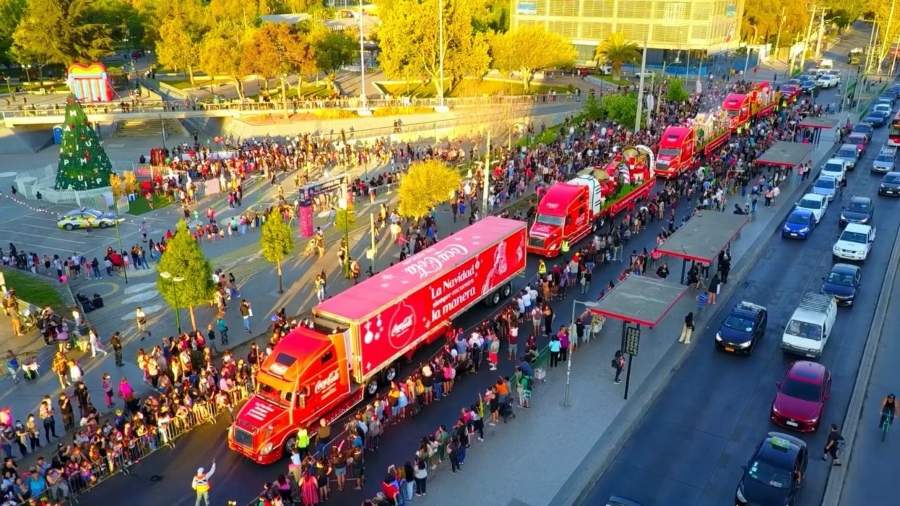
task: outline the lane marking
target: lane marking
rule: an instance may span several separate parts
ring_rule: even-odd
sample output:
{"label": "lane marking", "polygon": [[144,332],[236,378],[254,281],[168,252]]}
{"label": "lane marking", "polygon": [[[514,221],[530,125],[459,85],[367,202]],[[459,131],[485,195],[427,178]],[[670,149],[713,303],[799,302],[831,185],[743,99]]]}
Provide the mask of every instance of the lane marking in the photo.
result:
{"label": "lane marking", "polygon": [[146,291],[131,296],[121,301],[119,305],[132,304],[147,301],[154,299],[159,295],[156,291]]}
{"label": "lane marking", "polygon": [[[93,293],[98,293],[101,297],[106,298],[110,297],[119,291],[119,287],[116,283],[105,281],[100,281],[84,285],[80,289],[75,291],[88,295],[93,295]],[[86,291],[91,290],[90,294]],[[101,287],[103,288],[96,288]]]}
{"label": "lane marking", "polygon": [[[152,304],[141,308],[147,316],[148,315],[158,312],[164,308],[164,304]],[[132,321],[136,319],[133,313],[128,313],[119,318],[122,321]]]}
{"label": "lane marking", "polygon": [[83,241],[77,241],[70,239],[66,239],[51,237],[45,235],[31,234],[25,232],[9,230],[10,229],[0,229],[0,232],[5,232],[11,235],[11,236],[20,235],[49,240],[79,244],[79,245],[84,244]]}
{"label": "lane marking", "polygon": [[124,294],[130,294],[150,289],[155,289],[157,283],[153,282],[151,283],[142,283],[130,285],[124,289]]}

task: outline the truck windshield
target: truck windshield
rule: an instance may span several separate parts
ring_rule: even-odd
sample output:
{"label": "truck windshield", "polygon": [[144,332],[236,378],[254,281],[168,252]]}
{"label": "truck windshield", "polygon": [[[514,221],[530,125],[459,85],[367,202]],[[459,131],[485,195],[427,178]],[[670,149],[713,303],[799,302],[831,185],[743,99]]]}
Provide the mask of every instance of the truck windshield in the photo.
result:
{"label": "truck windshield", "polygon": [[867,244],[868,238],[866,234],[858,232],[845,231],[840,235],[840,240],[850,242],[862,244]]}
{"label": "truck windshield", "polygon": [[257,392],[267,399],[277,402],[282,405],[289,406],[291,402],[292,392],[283,392],[273,387],[262,382],[258,382],[259,388]]}
{"label": "truck windshield", "polygon": [[536,220],[539,223],[550,225],[560,226],[564,225],[565,218],[561,216],[553,216],[541,214],[538,214]]}
{"label": "truck windshield", "polygon": [[659,150],[659,155],[662,156],[664,155],[670,157],[677,157],[680,153],[681,152],[680,148],[663,148]]}
{"label": "truck windshield", "polygon": [[792,319],[788,324],[784,333],[794,336],[806,339],[817,341],[821,340],[822,336],[822,327],[818,324]]}
{"label": "truck windshield", "polygon": [[735,117],[739,115],[740,111],[740,110],[731,109],[726,111],[729,117]]}

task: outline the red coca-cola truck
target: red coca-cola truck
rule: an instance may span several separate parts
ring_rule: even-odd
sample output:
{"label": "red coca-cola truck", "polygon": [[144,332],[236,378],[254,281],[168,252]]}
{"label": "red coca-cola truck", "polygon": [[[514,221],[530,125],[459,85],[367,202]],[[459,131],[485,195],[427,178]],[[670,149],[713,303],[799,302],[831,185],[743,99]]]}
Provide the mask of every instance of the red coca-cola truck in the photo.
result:
{"label": "red coca-cola truck", "polygon": [[496,304],[511,293],[510,280],[524,272],[526,264],[526,227],[524,222],[496,217],[488,217],[319,304],[312,310],[311,324],[299,326],[282,339],[262,364],[257,375],[257,390],[240,410],[227,433],[229,448],[260,464],[274,463],[295,444],[298,427],[313,428],[321,417],[333,422],[377,390],[379,384],[396,378],[399,363],[413,356],[416,349],[440,336],[453,319],[480,301]]}
{"label": "red coca-cola truck", "polygon": [[603,216],[615,216],[624,210],[634,207],[636,201],[649,195],[654,183],[654,155],[646,145],[627,148],[605,167],[589,169],[569,181],[556,183],[549,188],[539,201],[535,218],[529,230],[528,251],[546,257],[556,257],[563,250],[563,241],[573,244],[585,237],[594,229],[596,219]]}
{"label": "red coca-cola truck", "polygon": [[697,130],[690,126],[669,126],[664,131],[660,140],[656,163],[655,172],[657,176],[666,179],[674,178],[684,171],[693,167],[698,151],[708,155],[716,150],[727,142],[731,135],[731,130],[727,128],[714,132],[702,139],[698,139],[699,135]]}

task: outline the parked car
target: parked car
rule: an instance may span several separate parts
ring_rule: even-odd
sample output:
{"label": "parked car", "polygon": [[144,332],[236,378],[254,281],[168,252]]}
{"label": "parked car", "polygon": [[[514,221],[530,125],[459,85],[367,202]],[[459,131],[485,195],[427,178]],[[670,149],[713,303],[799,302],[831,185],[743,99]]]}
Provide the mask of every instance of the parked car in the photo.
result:
{"label": "parked car", "polygon": [[758,340],[763,337],[767,323],[767,309],[763,306],[746,301],[742,301],[734,306],[716,333],[715,340],[717,348],[727,352],[750,354]]}
{"label": "parked car", "polygon": [[[829,165],[834,163],[835,161],[839,161],[843,162],[843,167],[847,170],[853,170],[860,154],[856,144],[843,144],[838,150],[834,157],[828,160],[823,168],[823,172],[827,169]],[[832,172],[837,168],[831,168]]]}
{"label": "parked car", "polygon": [[870,141],[874,133],[874,127],[869,123],[865,121],[861,121],[854,125],[851,131],[851,134],[864,134],[866,138],[866,144]]}
{"label": "parked car", "polygon": [[795,205],[795,209],[804,209],[810,211],[814,216],[816,223],[819,223],[824,215],[828,205],[828,200],[822,195],[811,193],[807,193]]}
{"label": "parked car", "polygon": [[850,223],[843,230],[833,247],[833,257],[841,259],[859,261],[864,261],[871,249],[876,237],[876,228],[872,225],[857,223]]}
{"label": "parked car", "polygon": [[822,175],[817,178],[812,187],[813,193],[825,196],[828,201],[833,201],[840,188],[840,182],[835,178],[828,175]]}
{"label": "parked car", "polygon": [[791,211],[782,228],[782,237],[789,238],[806,239],[815,228],[817,223],[815,216],[811,210],[797,208]]}
{"label": "parked car", "polygon": [[896,159],[897,147],[891,146],[884,146],[873,161],[870,171],[872,173],[886,173],[892,171],[894,168]]}
{"label": "parked car", "polygon": [[837,304],[848,306],[852,305],[859,287],[861,279],[861,269],[859,266],[843,263],[835,263],[827,276],[823,278],[822,293],[833,296]]}
{"label": "parked car", "polygon": [[893,172],[893,171],[885,174],[879,186],[878,194],[884,196],[900,196],[900,172]]}
{"label": "parked car", "polygon": [[777,432],[770,432],[761,442],[748,462],[743,467],[744,472],[737,486],[734,503],[738,506],[759,505],[793,505],[804,483],[808,458],[807,444],[794,436]]}
{"label": "parked car", "polygon": [[776,384],[777,391],[771,407],[770,416],[771,421],[777,425],[801,432],[814,432],[818,427],[824,412],[826,401],[830,398],[831,372],[824,366],[816,362],[808,361],[798,361],[791,364],[783,380]]}
{"label": "parked car", "polygon": [[58,219],[57,224],[59,228],[71,231],[71,230],[85,228],[105,228],[113,226],[124,221],[124,218],[119,218],[112,213],[107,213],[94,209],[81,208],[83,209],[70,211]]}
{"label": "parked car", "polygon": [[844,227],[849,223],[859,223],[866,224],[873,218],[875,210],[874,205],[871,198],[862,196],[852,196],[847,204],[841,211],[839,222],[840,227]]}

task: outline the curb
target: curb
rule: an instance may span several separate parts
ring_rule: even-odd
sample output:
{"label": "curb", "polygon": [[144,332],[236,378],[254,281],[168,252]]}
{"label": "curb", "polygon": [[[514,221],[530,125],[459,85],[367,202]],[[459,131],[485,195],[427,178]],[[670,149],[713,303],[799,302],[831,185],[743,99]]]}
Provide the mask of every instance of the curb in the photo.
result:
{"label": "curb", "polygon": [[873,321],[866,339],[866,344],[860,361],[857,375],[842,427],[842,433],[845,438],[845,466],[831,466],[828,474],[825,492],[822,503],[823,506],[839,506],[852,455],[853,445],[863,413],[863,404],[866,396],[866,392],[874,367],[877,352],[882,336],[888,308],[891,302],[893,287],[900,262],[900,233],[898,233],[892,247],[892,251],[888,265],[895,266],[887,272],[880,291]]}
{"label": "curb", "polygon": [[[686,360],[693,347],[685,347],[679,352],[666,354],[655,367],[654,371],[662,371],[662,374],[651,374],[637,392],[632,402],[628,402],[579,465],[580,473],[572,475],[564,484],[550,502],[550,506],[559,506],[577,504],[586,504],[587,497],[591,489],[607,470],[637,428],[637,422],[645,416],[650,407],[657,399],[668,385],[670,380]],[[733,282],[727,283],[720,297],[725,301],[734,291],[767,250],[763,247],[757,247],[742,260],[739,267],[732,273]],[[804,184],[799,184],[790,195],[783,195],[784,207],[775,214],[779,221],[783,220],[792,208],[788,203],[794,201],[810,187],[816,178],[812,177]],[[716,309],[701,316],[698,327],[703,329],[724,310],[726,304],[719,304]],[[815,168],[838,149],[837,141],[825,153],[820,160],[814,160]],[[779,231],[773,227],[769,233],[764,232],[757,241],[764,243]]]}

